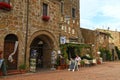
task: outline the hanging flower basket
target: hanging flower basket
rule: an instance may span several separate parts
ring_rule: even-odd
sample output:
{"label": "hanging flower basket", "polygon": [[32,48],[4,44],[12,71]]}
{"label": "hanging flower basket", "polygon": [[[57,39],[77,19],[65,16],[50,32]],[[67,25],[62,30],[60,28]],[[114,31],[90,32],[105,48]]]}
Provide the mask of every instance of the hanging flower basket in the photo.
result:
{"label": "hanging flower basket", "polygon": [[42,20],[47,21],[51,18],[48,16],[42,16]]}
{"label": "hanging flower basket", "polygon": [[11,8],[11,5],[5,2],[0,2],[0,9],[9,10],[7,11],[11,10],[12,6]]}

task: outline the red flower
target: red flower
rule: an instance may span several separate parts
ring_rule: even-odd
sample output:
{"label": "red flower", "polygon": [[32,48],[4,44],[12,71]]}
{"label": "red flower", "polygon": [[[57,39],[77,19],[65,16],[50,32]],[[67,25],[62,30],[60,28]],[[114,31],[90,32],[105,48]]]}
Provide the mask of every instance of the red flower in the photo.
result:
{"label": "red flower", "polygon": [[10,6],[11,5],[5,2],[0,2],[0,9],[11,10],[12,7]]}
{"label": "red flower", "polygon": [[42,16],[42,20],[47,21],[51,18],[48,16]]}

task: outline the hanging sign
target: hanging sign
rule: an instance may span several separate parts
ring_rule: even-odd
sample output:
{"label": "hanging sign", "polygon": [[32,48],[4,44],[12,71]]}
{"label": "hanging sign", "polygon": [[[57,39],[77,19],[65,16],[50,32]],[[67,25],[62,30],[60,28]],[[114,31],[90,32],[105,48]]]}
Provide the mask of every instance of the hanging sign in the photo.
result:
{"label": "hanging sign", "polygon": [[66,37],[65,36],[61,36],[60,39],[60,44],[65,44],[66,42]]}

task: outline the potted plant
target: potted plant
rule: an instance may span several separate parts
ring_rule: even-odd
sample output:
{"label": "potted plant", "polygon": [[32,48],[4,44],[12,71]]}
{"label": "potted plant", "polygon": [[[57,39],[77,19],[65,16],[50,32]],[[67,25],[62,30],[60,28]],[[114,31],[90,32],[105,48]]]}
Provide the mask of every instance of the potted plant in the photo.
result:
{"label": "potted plant", "polygon": [[60,57],[58,56],[56,60],[56,67],[59,71],[61,69],[60,62]]}
{"label": "potted plant", "polygon": [[84,67],[85,63],[82,59],[80,62],[81,67]]}
{"label": "potted plant", "polygon": [[25,73],[26,71],[26,65],[25,64],[21,64],[19,67],[19,69],[21,73]]}

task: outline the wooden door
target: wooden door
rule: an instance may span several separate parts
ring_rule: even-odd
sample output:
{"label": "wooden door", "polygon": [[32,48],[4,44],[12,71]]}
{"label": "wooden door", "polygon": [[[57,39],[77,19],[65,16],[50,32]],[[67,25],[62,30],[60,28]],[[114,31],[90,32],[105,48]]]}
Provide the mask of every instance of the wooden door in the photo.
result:
{"label": "wooden door", "polygon": [[13,57],[13,61],[12,62],[8,60],[8,58],[13,51],[14,51],[15,41],[5,41],[4,48],[4,58],[6,62],[7,66],[8,71],[9,70],[12,70],[17,69],[17,65],[18,57],[18,48],[16,52],[12,57]]}

